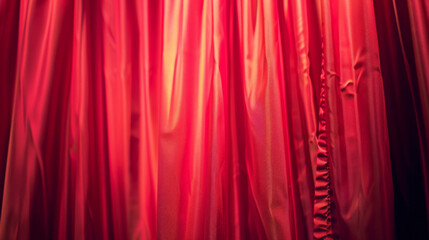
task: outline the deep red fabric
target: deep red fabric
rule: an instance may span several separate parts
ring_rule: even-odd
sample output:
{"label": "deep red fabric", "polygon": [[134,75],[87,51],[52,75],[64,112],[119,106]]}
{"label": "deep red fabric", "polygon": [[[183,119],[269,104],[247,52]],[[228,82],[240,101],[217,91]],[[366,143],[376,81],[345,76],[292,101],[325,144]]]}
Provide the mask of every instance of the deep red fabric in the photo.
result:
{"label": "deep red fabric", "polygon": [[429,184],[429,1],[365,0],[153,0],[0,0],[0,239],[364,239],[423,239],[428,238]]}

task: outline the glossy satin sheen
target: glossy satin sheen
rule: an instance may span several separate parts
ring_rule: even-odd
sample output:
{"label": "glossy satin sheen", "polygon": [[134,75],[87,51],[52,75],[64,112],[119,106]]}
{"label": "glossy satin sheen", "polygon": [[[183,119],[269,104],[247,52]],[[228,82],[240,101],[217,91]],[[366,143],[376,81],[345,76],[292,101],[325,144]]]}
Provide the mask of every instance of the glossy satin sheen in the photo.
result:
{"label": "glossy satin sheen", "polygon": [[[392,174],[385,97],[379,53],[379,39],[373,2],[369,0],[236,0],[127,1],[113,0],[0,0],[1,137],[0,142],[2,196],[0,239],[311,239],[315,238],[366,239],[393,239],[395,235]],[[428,15],[428,4],[409,0],[411,34],[416,53],[419,100],[422,104],[420,140],[422,150],[429,134],[429,90]],[[428,178],[423,167],[425,184]]]}

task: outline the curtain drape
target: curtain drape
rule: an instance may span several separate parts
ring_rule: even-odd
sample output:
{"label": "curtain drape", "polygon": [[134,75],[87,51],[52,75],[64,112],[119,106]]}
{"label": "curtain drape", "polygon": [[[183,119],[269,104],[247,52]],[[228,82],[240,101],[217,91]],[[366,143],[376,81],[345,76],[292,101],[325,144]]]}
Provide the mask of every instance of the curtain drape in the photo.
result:
{"label": "curtain drape", "polygon": [[128,0],[0,0],[0,239],[369,239],[424,239],[428,238],[429,177],[429,2],[422,0],[348,0]]}

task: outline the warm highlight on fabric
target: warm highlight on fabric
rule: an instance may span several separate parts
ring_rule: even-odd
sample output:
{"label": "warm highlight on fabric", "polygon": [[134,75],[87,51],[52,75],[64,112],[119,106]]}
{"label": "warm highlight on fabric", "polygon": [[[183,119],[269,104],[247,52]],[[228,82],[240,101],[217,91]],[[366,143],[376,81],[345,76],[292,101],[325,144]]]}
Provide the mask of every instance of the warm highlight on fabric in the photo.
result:
{"label": "warm highlight on fabric", "polygon": [[169,0],[0,0],[0,239],[268,239],[291,240],[316,239],[429,239],[429,1],[419,0]]}

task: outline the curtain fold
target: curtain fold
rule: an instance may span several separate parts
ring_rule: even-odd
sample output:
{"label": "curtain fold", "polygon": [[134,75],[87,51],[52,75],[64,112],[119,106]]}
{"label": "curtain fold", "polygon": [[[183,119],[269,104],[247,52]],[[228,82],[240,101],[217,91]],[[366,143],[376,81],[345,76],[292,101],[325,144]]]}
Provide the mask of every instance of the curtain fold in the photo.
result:
{"label": "curtain fold", "polygon": [[56,0],[0,0],[0,202],[0,239],[314,239],[424,239],[428,237],[429,185],[429,69],[429,4],[423,1],[369,0],[182,0],[178,1]]}

